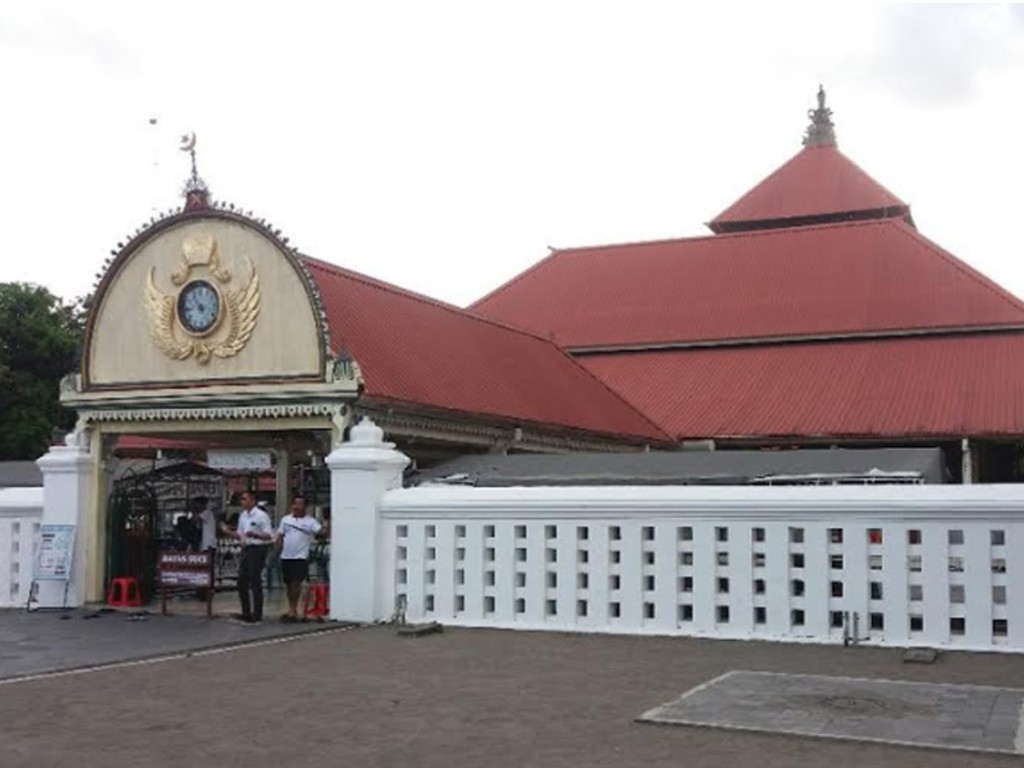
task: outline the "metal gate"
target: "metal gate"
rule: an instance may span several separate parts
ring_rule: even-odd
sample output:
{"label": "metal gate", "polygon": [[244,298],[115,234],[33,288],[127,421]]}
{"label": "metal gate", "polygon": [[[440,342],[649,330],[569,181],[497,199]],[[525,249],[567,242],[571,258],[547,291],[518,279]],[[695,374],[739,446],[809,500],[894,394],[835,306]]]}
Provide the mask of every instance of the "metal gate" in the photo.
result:
{"label": "metal gate", "polygon": [[116,577],[132,577],[137,578],[145,601],[154,593],[156,555],[159,533],[157,497],[155,490],[147,475],[131,475],[115,481],[108,503],[107,570],[107,582]]}

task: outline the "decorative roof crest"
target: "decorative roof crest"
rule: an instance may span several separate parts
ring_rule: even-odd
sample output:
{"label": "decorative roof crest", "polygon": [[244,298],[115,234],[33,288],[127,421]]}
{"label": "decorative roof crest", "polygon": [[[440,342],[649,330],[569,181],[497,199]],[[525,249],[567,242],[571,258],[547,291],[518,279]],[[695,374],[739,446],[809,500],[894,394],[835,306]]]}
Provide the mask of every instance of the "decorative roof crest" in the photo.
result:
{"label": "decorative roof crest", "polygon": [[194,131],[190,131],[181,136],[179,146],[181,150],[190,154],[191,162],[191,175],[184,185],[182,194],[186,201],[184,206],[186,211],[199,210],[209,208],[209,189],[205,181],[199,176],[197,171],[195,147],[196,143],[196,135]]}
{"label": "decorative roof crest", "polygon": [[834,129],[834,125],[831,119],[832,110],[826,107],[826,96],[823,86],[819,84],[819,89],[817,93],[818,108],[808,110],[808,116],[811,120],[802,141],[804,147],[824,147],[828,146],[835,147],[837,144]]}

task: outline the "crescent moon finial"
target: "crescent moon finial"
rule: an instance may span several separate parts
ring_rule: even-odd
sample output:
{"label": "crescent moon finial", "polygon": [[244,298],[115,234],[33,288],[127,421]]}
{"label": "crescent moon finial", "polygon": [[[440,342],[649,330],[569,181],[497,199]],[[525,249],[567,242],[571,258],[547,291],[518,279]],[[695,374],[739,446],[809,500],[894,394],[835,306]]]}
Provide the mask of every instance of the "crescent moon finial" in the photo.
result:
{"label": "crescent moon finial", "polygon": [[181,136],[179,144],[180,151],[191,152],[194,150],[196,142],[196,135],[194,131],[189,131]]}

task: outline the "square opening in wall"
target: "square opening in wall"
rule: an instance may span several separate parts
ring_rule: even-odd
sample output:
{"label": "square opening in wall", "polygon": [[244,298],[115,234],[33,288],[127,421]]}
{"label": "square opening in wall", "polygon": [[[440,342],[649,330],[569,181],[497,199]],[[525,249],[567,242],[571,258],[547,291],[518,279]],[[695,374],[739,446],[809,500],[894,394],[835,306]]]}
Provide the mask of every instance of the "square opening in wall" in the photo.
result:
{"label": "square opening in wall", "polygon": [[546,572],[546,587],[549,589],[556,589],[558,584],[557,573],[552,571]]}
{"label": "square opening in wall", "polygon": [[966,621],[964,617],[950,617],[950,635],[964,635],[966,631]]}
{"label": "square opening in wall", "polygon": [[752,530],[752,541],[756,543],[760,543],[765,541],[765,529],[762,527],[753,527]]}
{"label": "square opening in wall", "polygon": [[718,552],[716,556],[718,566],[724,567],[729,565],[729,552]]}
{"label": "square opening in wall", "polygon": [[729,606],[723,605],[716,606],[717,615],[716,617],[717,623],[724,624],[729,623],[730,619],[730,610]]}
{"label": "square opening in wall", "polygon": [[679,555],[679,559],[680,565],[685,566],[692,566],[693,562],[693,552],[680,552]]}
{"label": "square opening in wall", "polygon": [[557,616],[557,601],[553,599],[545,600],[545,610],[546,616]]}
{"label": "square opening in wall", "polygon": [[763,579],[755,579],[753,582],[753,588],[754,594],[765,594],[766,590],[766,581]]}
{"label": "square opening in wall", "polygon": [[456,569],[455,574],[455,584],[461,586],[465,584],[465,569]]}
{"label": "square opening in wall", "polygon": [[406,569],[397,569],[397,583],[402,585],[407,584],[408,573]]}
{"label": "square opening in wall", "polygon": [[496,551],[494,547],[486,547],[484,550],[484,557],[485,561],[490,562],[494,562],[496,555]]}
{"label": "square opening in wall", "polygon": [[613,591],[621,589],[621,576],[617,574],[613,574],[609,576],[609,589]]}
{"label": "square opening in wall", "polygon": [[679,621],[684,622],[691,622],[693,619],[693,608],[692,604],[683,604],[679,606]]}
{"label": "square opening in wall", "polygon": [[577,540],[581,541],[585,541],[589,539],[589,527],[585,526],[577,526]]}
{"label": "square opening in wall", "polygon": [[621,526],[610,526],[608,530],[609,534],[609,540],[614,541],[620,541],[622,537]]}
{"label": "square opening in wall", "polygon": [[991,530],[990,533],[991,546],[1005,546],[1005,530]]}
{"label": "square opening in wall", "polygon": [[828,531],[828,541],[832,544],[842,544],[844,531],[840,528],[830,528]]}
{"label": "square opening in wall", "polygon": [[997,585],[992,587],[992,602],[997,605],[1002,605],[1006,604],[1006,586]]}
{"label": "square opening in wall", "polygon": [[484,529],[484,538],[495,538],[495,525],[485,525],[483,531]]}
{"label": "square opening in wall", "polygon": [[834,598],[839,598],[843,597],[844,591],[844,583],[840,581],[830,581],[831,596]]}
{"label": "square opening in wall", "polygon": [[921,572],[923,567],[922,555],[910,555],[908,558],[908,571],[913,572]]}
{"label": "square opening in wall", "polygon": [[869,625],[871,630],[879,631],[884,630],[884,614],[880,612],[871,612],[869,615]]}
{"label": "square opening in wall", "polygon": [[458,614],[465,610],[465,596],[460,594],[455,596],[455,610]]}
{"label": "square opening in wall", "polygon": [[[522,571],[517,571],[515,574],[515,586],[518,588],[525,588],[527,581],[527,573]],[[493,586],[493,579],[492,584]]]}
{"label": "square opening in wall", "polygon": [[655,608],[655,604],[651,602],[643,602],[643,614],[645,620],[651,620],[656,617]]}
{"label": "square opening in wall", "polygon": [[577,617],[586,617],[588,614],[588,600],[577,600],[576,613]]}
{"label": "square opening in wall", "polygon": [[830,556],[830,568],[834,570],[842,570],[844,567],[844,556],[840,554],[834,554]]}
{"label": "square opening in wall", "polygon": [[582,549],[577,551],[577,562],[581,564],[587,564],[589,561],[589,551]]}
{"label": "square opening in wall", "polygon": [[883,543],[883,533],[881,528],[872,528],[867,530],[867,536],[869,545],[879,545]]}
{"label": "square opening in wall", "polygon": [[923,585],[919,584],[911,584],[909,587],[909,599],[912,601],[923,601]]}
{"label": "square opening in wall", "polygon": [[805,562],[805,558],[803,553],[791,553],[790,558],[790,563],[792,568],[796,569],[800,569],[804,568]]}
{"label": "square opening in wall", "polygon": [[693,531],[692,527],[688,526],[678,527],[678,537],[680,541],[692,541],[693,537]]}
{"label": "square opening in wall", "polygon": [[621,551],[613,549],[609,551],[609,559],[612,564],[619,564],[621,561]]}
{"label": "square opening in wall", "polygon": [[949,599],[951,603],[965,603],[965,586],[954,584],[949,586]]}
{"label": "square opening in wall", "polygon": [[424,604],[426,612],[434,612],[434,595],[430,594],[426,594],[424,597]]}
{"label": "square opening in wall", "polygon": [[917,529],[911,529],[907,531],[907,541],[909,545],[918,545],[922,543],[922,534],[921,530]]}
{"label": "square opening in wall", "polygon": [[644,590],[650,592],[655,590],[655,575],[646,575],[643,577],[644,583]]}
{"label": "square opening in wall", "polygon": [[466,549],[463,547],[458,547],[455,552],[455,556],[457,561],[464,561],[466,554]]}
{"label": "square opening in wall", "polygon": [[909,629],[913,632],[920,632],[924,631],[924,620],[923,615],[917,614],[909,614]]}
{"label": "square opening in wall", "polygon": [[791,580],[791,595],[797,597],[803,596],[805,592],[805,582],[799,579]]}
{"label": "square opening in wall", "polygon": [[757,606],[753,608],[754,616],[754,623],[761,625],[765,624],[767,619],[767,612],[766,607],[761,606]]}
{"label": "square opening in wall", "polygon": [[609,617],[614,619],[616,618],[620,618],[621,614],[621,606],[619,602],[610,602],[609,605]]}
{"label": "square opening in wall", "polygon": [[425,537],[428,539],[432,538],[436,538],[436,526],[432,524],[425,526]]}
{"label": "square opening in wall", "polygon": [[643,526],[641,530],[642,530],[642,541],[655,541],[655,528],[652,526]]}
{"label": "square opening in wall", "polygon": [[515,557],[518,562],[526,562],[528,558],[528,552],[527,548],[523,547],[515,548]]}
{"label": "square opening in wall", "polygon": [[492,596],[485,596],[483,601],[484,611],[485,614],[493,614],[495,611],[495,598]]}
{"label": "square opening in wall", "polygon": [[656,561],[656,553],[652,551],[648,551],[643,553],[643,561],[645,565],[654,565]]}
{"label": "square opening in wall", "polygon": [[721,543],[728,542],[729,536],[729,528],[722,526],[715,528],[716,534],[716,540]]}
{"label": "square opening in wall", "polygon": [[799,544],[804,543],[804,529],[797,527],[789,527],[789,537],[790,543]]}
{"label": "square opening in wall", "polygon": [[396,537],[401,539],[402,538],[408,538],[408,527],[405,525],[398,525],[396,528]]}
{"label": "square opening in wall", "polygon": [[1008,623],[1007,619],[993,619],[992,624],[992,631],[993,637],[1006,637],[1008,633]]}
{"label": "square opening in wall", "polygon": [[427,547],[426,551],[426,555],[425,560],[436,560],[436,547]]}
{"label": "square opening in wall", "polygon": [[1006,560],[1003,558],[993,558],[991,562],[991,571],[994,573],[1006,573]]}
{"label": "square opening in wall", "polygon": [[556,539],[557,537],[557,526],[553,525],[545,525],[545,538],[549,540]]}
{"label": "square opening in wall", "polygon": [[484,570],[484,582],[485,586],[495,586],[496,581],[495,570]]}
{"label": "square opening in wall", "polygon": [[844,624],[844,617],[842,611],[830,611],[830,628],[842,628]]}
{"label": "square opening in wall", "polygon": [[456,538],[466,538],[466,525],[455,525],[455,534]]}
{"label": "square opening in wall", "polygon": [[526,611],[526,602],[525,598],[517,598],[514,602],[514,610],[516,614],[524,614]]}
{"label": "square opening in wall", "polygon": [[869,583],[869,592],[871,600],[883,600],[883,584],[880,582],[874,581]]}
{"label": "square opening in wall", "polygon": [[948,570],[951,572],[963,572],[964,568],[964,561],[962,557],[948,557]]}
{"label": "square opening in wall", "polygon": [[803,609],[795,609],[791,611],[791,625],[795,627],[796,626],[803,626],[805,622],[805,615]]}
{"label": "square opening in wall", "polygon": [[962,545],[964,542],[964,534],[962,529],[950,529],[948,532],[948,542],[950,546]]}
{"label": "square opening in wall", "polygon": [[686,593],[693,592],[693,576],[685,576],[680,578],[680,591]]}
{"label": "square opening in wall", "polygon": [[558,550],[555,548],[546,548],[546,562],[551,563],[556,563],[558,558]]}
{"label": "square opening in wall", "polygon": [[589,588],[589,574],[584,572],[577,574],[577,589],[584,590]]}
{"label": "square opening in wall", "polygon": [[717,584],[719,594],[727,594],[729,591],[729,579],[723,577],[717,579]]}
{"label": "square opening in wall", "polygon": [[527,527],[524,525],[515,525],[514,528],[514,534],[515,538],[520,539],[525,539],[527,535]]}
{"label": "square opening in wall", "polygon": [[883,570],[883,555],[869,555],[869,570]]}
{"label": "square opening in wall", "polygon": [[766,554],[763,552],[752,552],[752,564],[754,568],[758,568],[765,567],[766,561]]}

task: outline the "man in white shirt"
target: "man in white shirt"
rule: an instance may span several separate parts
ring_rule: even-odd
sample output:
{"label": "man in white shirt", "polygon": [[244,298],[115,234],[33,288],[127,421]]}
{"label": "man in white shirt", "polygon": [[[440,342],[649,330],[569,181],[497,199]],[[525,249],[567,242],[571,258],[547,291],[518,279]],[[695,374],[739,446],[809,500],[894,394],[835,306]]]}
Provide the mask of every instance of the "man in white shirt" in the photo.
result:
{"label": "man in white shirt", "polygon": [[193,522],[200,530],[198,551],[217,550],[217,524],[214,513],[209,504],[208,498],[200,495],[193,500]]}
{"label": "man in white shirt", "polygon": [[296,495],[291,506],[291,513],[282,519],[277,534],[277,545],[280,549],[281,569],[286,588],[289,610],[282,617],[283,622],[294,622],[299,620],[297,612],[303,584],[308,579],[308,563],[310,544],[322,530],[321,524],[314,518],[307,515],[305,498]]}
{"label": "man in white shirt", "polygon": [[247,491],[241,494],[241,511],[235,536],[242,544],[238,575],[238,588],[241,606],[241,621],[246,624],[258,624],[262,619],[264,597],[263,593],[262,574],[273,537],[273,527],[268,514],[256,506],[256,500],[253,492]]}

